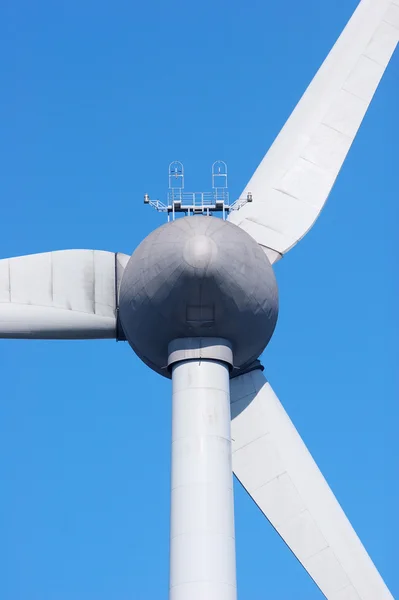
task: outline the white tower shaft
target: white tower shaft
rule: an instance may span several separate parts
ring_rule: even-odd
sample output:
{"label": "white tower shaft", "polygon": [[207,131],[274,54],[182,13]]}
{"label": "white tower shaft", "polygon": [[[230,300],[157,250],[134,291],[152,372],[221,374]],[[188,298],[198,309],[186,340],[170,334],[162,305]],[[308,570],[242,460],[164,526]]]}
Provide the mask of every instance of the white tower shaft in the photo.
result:
{"label": "white tower shaft", "polygon": [[173,402],[172,431],[171,518],[170,551],[170,600],[236,600],[236,577],[233,490],[231,449],[229,369],[225,362],[209,359],[195,358],[174,363],[172,369]]}

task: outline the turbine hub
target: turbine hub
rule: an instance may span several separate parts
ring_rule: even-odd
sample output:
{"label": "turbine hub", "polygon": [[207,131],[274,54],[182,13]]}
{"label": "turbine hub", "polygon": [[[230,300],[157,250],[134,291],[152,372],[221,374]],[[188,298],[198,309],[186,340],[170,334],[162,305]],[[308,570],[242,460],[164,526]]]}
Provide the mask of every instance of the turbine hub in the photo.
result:
{"label": "turbine hub", "polygon": [[119,316],[127,340],[141,359],[157,372],[167,376],[168,344],[175,339],[189,337],[218,337],[228,339],[233,346],[234,367],[243,368],[257,358],[269,342],[276,324],[278,312],[278,294],[277,285],[271,264],[260,246],[245,231],[226,221],[208,216],[190,216],[167,223],[151,233],[137,248],[127,264],[121,283],[119,301]]}

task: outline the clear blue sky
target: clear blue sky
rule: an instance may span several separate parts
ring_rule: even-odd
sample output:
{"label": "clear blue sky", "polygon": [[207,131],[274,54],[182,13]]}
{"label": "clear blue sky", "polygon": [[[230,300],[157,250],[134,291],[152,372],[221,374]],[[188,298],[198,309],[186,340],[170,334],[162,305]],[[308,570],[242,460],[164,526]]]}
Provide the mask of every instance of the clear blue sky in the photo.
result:
{"label": "clear blue sky", "polygon": [[[147,2],[74,0],[68,2],[3,0],[0,6],[0,199],[0,257],[71,248],[95,248],[128,253],[164,219],[142,203],[143,192],[162,199],[167,191],[167,165],[176,158],[185,163],[188,189],[209,189],[211,163],[220,157],[229,164],[231,194],[237,197],[356,6],[357,0],[258,1]],[[46,342],[1,340],[0,345],[0,600],[162,600],[167,598],[168,578],[170,383],[148,370],[124,342]],[[398,313],[397,239],[399,195],[399,52],[389,67],[322,216],[307,237],[275,267],[282,301],[276,334],[263,356],[267,375],[394,595],[399,595],[397,553],[399,488],[398,483]],[[247,600],[315,600],[323,597],[245,493],[236,485],[236,519],[239,598]]]}

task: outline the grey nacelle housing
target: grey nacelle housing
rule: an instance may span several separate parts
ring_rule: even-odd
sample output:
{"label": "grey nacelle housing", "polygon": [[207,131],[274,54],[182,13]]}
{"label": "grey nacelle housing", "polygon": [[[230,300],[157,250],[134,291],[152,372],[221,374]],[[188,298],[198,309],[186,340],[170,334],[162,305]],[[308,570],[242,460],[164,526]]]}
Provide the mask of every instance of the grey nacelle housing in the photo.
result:
{"label": "grey nacelle housing", "polygon": [[233,347],[234,368],[242,368],[249,364],[261,354],[272,336],[278,316],[278,290],[273,270],[267,257],[252,237],[238,227],[222,219],[206,216],[191,216],[168,223],[154,231],[140,244],[131,257],[126,267],[121,284],[119,302],[119,316],[127,340],[141,359],[154,370],[167,376],[168,344],[176,338],[193,337],[216,337],[228,339]]}

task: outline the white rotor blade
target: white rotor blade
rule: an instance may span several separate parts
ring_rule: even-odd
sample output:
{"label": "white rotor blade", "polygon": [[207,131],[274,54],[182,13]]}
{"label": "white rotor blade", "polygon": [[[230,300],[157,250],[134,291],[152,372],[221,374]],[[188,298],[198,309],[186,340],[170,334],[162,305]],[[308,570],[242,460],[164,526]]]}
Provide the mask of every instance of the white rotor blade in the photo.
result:
{"label": "white rotor blade", "polygon": [[123,271],[129,259],[127,255],[95,250],[67,250],[24,256],[0,260],[0,338],[72,339],[116,338],[116,319],[117,291]]}
{"label": "white rotor blade", "polygon": [[311,228],[323,207],[331,190],[378,85],[399,40],[399,0],[362,0],[336,43],[241,195],[242,200],[251,192],[254,201],[229,214],[229,220],[247,231],[262,246],[273,263],[295,245]]}
{"label": "white rotor blade", "polygon": [[261,371],[256,370],[231,380],[233,469],[237,478],[313,579],[328,600],[393,600],[392,596],[313,459],[284,409]]}

